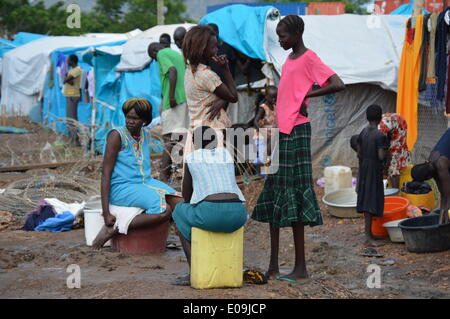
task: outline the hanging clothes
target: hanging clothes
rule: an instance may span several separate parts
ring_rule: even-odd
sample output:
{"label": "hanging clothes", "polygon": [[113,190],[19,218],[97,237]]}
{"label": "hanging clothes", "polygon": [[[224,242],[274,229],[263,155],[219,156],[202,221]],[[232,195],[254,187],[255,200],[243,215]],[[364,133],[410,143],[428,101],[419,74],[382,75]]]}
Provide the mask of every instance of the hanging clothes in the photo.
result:
{"label": "hanging clothes", "polygon": [[63,82],[67,73],[69,68],[68,64],[68,60],[65,56],[64,54],[59,52],[57,58],[57,68],[59,71],[59,84],[61,88],[65,85],[64,84]]}
{"label": "hanging clothes", "polygon": [[450,11],[450,7],[447,7],[447,9],[439,14],[437,22],[436,41],[436,60],[435,64],[438,89],[437,96],[440,101],[444,100],[445,92],[445,88],[447,69],[447,35],[449,27],[445,21],[445,15]]}
{"label": "hanging clothes", "polygon": [[88,91],[90,99],[92,99],[94,96],[94,70],[92,69],[88,71],[87,79],[88,83]]}
{"label": "hanging clothes", "polygon": [[436,82],[436,71],[435,67],[436,55],[436,49],[435,45],[436,41],[436,36],[437,22],[439,14],[435,12],[431,14],[430,18],[431,30],[430,28],[429,41],[430,42],[429,49],[428,61],[427,74],[427,82],[430,83],[435,84]]}
{"label": "hanging clothes", "polygon": [[430,34],[428,31],[428,22],[430,18],[429,14],[425,15],[424,14],[423,20],[422,39],[422,43],[420,51],[421,60],[420,65],[419,87],[419,91],[425,91],[426,89],[426,83],[428,60],[429,48],[430,38]]}
{"label": "hanging clothes", "polygon": [[419,15],[408,19],[407,26],[399,70],[398,87],[396,113],[401,114],[405,119],[408,126],[407,145],[409,150],[412,151],[417,140],[418,126],[418,100],[419,90],[418,90],[420,71],[420,52],[422,45],[423,15]]}

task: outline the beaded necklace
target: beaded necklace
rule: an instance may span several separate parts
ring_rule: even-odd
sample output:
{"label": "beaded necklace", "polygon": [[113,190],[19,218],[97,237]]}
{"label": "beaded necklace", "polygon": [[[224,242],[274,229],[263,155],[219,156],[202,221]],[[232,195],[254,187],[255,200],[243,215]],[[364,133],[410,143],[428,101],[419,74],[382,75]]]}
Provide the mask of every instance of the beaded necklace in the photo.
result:
{"label": "beaded necklace", "polygon": [[137,139],[133,138],[131,134],[126,127],[125,131],[126,131],[125,137],[130,144],[131,144],[131,148],[133,152],[133,154],[137,161],[140,166],[142,165],[144,159],[143,156],[142,147],[144,138],[143,140],[142,136],[143,134],[143,130],[141,127],[140,135]]}

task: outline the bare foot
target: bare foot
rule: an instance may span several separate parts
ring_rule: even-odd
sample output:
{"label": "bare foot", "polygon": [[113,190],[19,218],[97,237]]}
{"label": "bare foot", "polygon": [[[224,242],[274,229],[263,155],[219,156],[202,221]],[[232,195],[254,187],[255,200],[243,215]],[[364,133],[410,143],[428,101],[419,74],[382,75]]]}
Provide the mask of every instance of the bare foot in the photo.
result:
{"label": "bare foot", "polygon": [[265,274],[265,275],[268,280],[272,280],[276,279],[277,275],[278,276],[282,274],[278,271],[280,270],[273,270],[269,269]]}
{"label": "bare foot", "polygon": [[93,242],[92,247],[96,250],[100,250],[105,243],[115,235],[117,234],[117,230],[116,230],[112,227],[103,226],[101,230]]}
{"label": "bare foot", "polygon": [[289,274],[282,276],[282,278],[289,279],[297,282],[300,283],[308,282],[309,280],[309,276],[307,272],[305,271],[294,271]]}

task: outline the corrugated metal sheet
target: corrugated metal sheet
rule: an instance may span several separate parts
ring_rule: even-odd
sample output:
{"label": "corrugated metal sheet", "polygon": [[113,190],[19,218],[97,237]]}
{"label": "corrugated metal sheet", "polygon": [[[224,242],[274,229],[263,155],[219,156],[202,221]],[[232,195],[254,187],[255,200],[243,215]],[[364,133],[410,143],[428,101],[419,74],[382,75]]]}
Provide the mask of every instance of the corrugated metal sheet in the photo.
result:
{"label": "corrugated metal sheet", "polygon": [[298,15],[305,15],[306,11],[307,3],[299,2],[282,3],[264,2],[258,2],[256,3],[228,3],[219,5],[209,6],[207,8],[207,13],[209,13],[230,5],[241,4],[255,7],[256,6],[270,6],[274,7],[279,10],[282,16],[291,14]]}
{"label": "corrugated metal sheet", "polygon": [[307,10],[307,14],[310,15],[335,15],[344,14],[345,12],[345,3],[343,2],[312,2],[308,4]]}

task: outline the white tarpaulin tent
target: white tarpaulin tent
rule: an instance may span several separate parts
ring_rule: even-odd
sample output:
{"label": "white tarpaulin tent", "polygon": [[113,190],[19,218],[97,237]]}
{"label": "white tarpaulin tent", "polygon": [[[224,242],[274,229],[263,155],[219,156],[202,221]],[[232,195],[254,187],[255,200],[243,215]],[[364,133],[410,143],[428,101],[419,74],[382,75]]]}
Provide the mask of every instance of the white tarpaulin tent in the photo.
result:
{"label": "white tarpaulin tent", "polygon": [[171,48],[179,52],[180,51],[174,43],[173,36],[174,31],[179,27],[183,27],[187,30],[196,25],[186,23],[184,24],[160,25],[151,28],[141,33],[132,39],[129,40],[123,47],[123,51],[119,65],[116,67],[116,71],[121,72],[139,71],[143,69],[151,62],[151,58],[148,56],[147,49],[149,44],[153,42],[159,42],[159,38],[161,34],[166,33],[170,35],[172,40]]}

